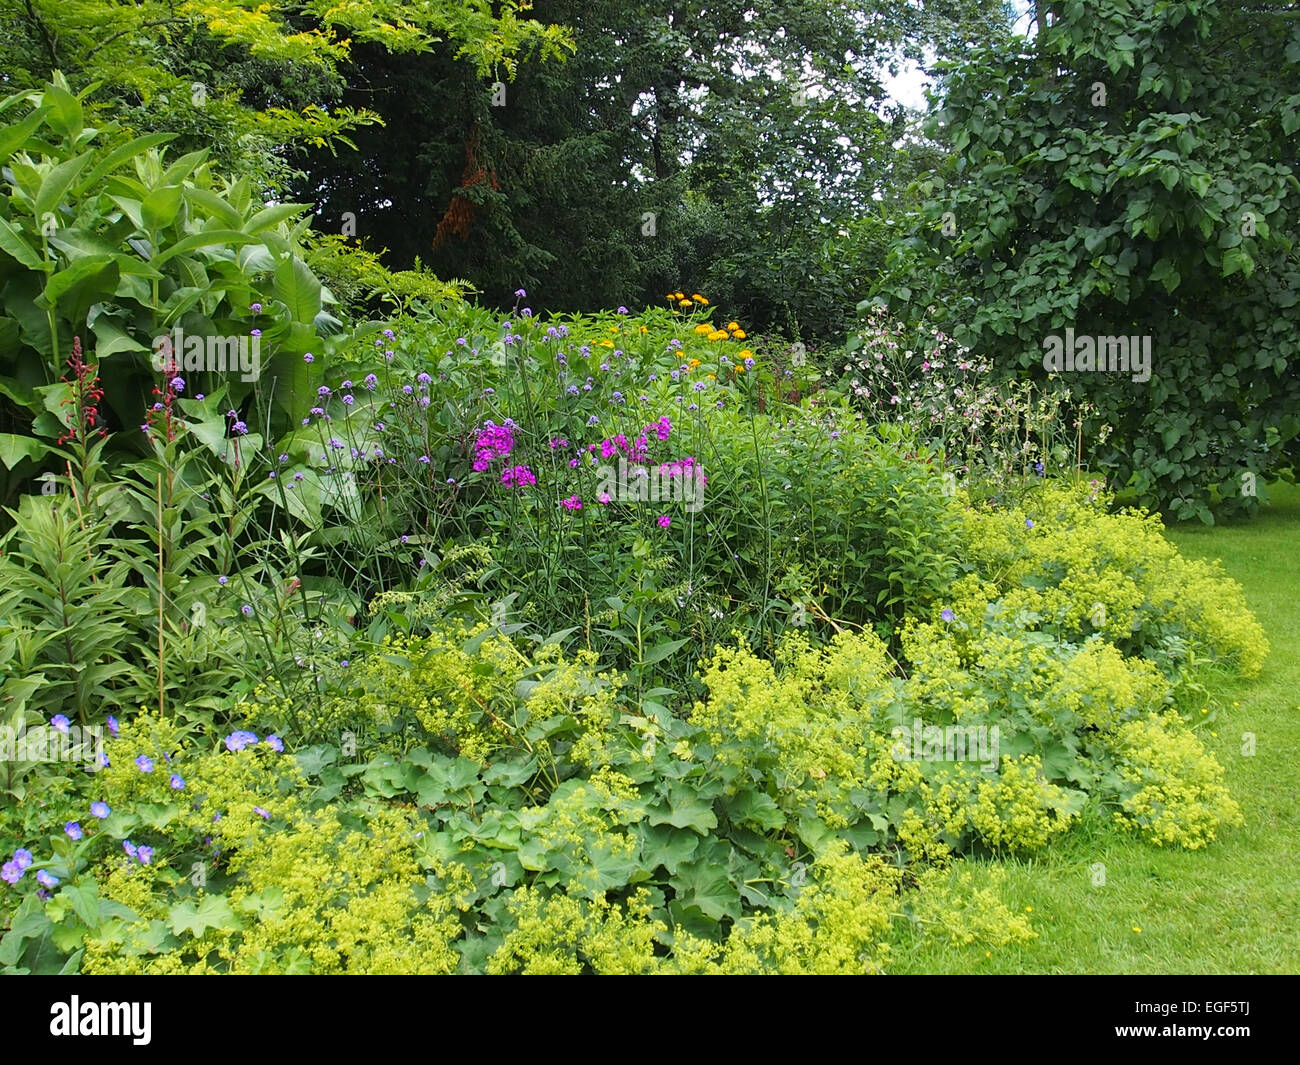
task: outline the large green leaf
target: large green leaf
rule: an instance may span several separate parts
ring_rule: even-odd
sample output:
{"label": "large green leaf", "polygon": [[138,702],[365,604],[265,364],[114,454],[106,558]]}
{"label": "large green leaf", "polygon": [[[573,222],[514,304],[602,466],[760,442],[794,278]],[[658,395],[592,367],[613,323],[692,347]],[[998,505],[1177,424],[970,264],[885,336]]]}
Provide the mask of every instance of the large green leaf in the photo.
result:
{"label": "large green leaf", "polygon": [[165,186],[180,186],[204,160],[209,153],[209,149],[201,149],[182,156],[171,163],[163,174],[158,184]]}
{"label": "large green leaf", "polygon": [[48,236],[48,243],[56,249],[63,252],[71,262],[90,255],[112,256],[121,253],[119,248],[96,233],[76,228],[67,228],[57,230]]}
{"label": "large green leaf", "polygon": [[276,259],[264,242],[241,247],[236,253],[236,262],[240,269],[245,275],[274,270],[276,263]]}
{"label": "large green leaf", "polygon": [[321,283],[303,260],[296,256],[290,256],[281,260],[275,268],[274,281],[274,290],[276,297],[286,304],[293,321],[303,324],[312,324],[322,308]]}
{"label": "large green leaf", "polygon": [[693,857],[700,844],[700,837],[694,833],[675,829],[667,825],[654,826],[643,824],[638,827],[642,845],[642,864],[650,871],[662,865],[670,875],[677,873],[682,865]]}
{"label": "large green leaf", "polygon": [[141,201],[137,198],[110,194],[110,199],[120,207],[136,228],[144,230],[144,226]]}
{"label": "large green leaf", "polygon": [[0,217],[0,249],[26,267],[33,269],[44,269],[51,268],[53,264],[48,264],[26,239],[21,231],[6,219]]}
{"label": "large green leaf", "polygon": [[671,878],[671,883],[677,893],[677,899],[683,907],[697,906],[705,916],[718,922],[726,918],[738,918],[741,913],[741,901],[738,889],[732,884],[726,864],[704,858],[683,867],[678,874]]}
{"label": "large green leaf", "polygon": [[23,954],[27,940],[42,937],[48,934],[52,928],[52,923],[45,913],[37,895],[33,892],[28,894],[11,918],[9,930],[0,941],[0,965],[9,966],[16,965]]}
{"label": "large green leaf", "polygon": [[668,824],[678,828],[690,828],[704,836],[717,827],[718,821],[710,802],[697,795],[687,784],[673,784],[670,789],[666,809],[662,806],[650,809],[647,822],[652,825]]}
{"label": "large green leaf", "polygon": [[206,895],[197,903],[193,900],[185,900],[171,907],[168,918],[168,926],[177,935],[187,932],[196,938],[200,937],[210,928],[239,928],[242,924],[223,895]]}
{"label": "large green leaf", "polygon": [[69,187],[77,175],[93,155],[93,151],[87,151],[54,166],[43,176],[34,201],[34,212],[38,221],[42,220],[58,207]]}
{"label": "large green leaf", "polygon": [[764,792],[749,790],[743,792],[728,804],[728,813],[733,822],[752,824],[764,830],[771,830],[785,826],[786,817],[771,797]]}
{"label": "large green leaf", "polygon": [[47,121],[51,128],[60,134],[72,140],[76,139],[84,127],[84,118],[82,104],[65,86],[51,83],[42,94],[42,103],[49,107]]}
{"label": "large green leaf", "polygon": [[116,257],[103,262],[103,257],[97,256],[79,260],[66,270],[54,275],[39,303],[46,305],[57,301],[61,311],[78,328],[86,319],[91,306],[111,296],[117,288],[121,274]]}
{"label": "large green leaf", "polygon": [[585,855],[590,866],[579,874],[580,891],[587,897],[595,898],[602,897],[610,890],[623,887],[636,880],[640,864],[635,854],[628,855],[609,841],[602,841],[588,848]]}
{"label": "large green leaf", "polygon": [[11,470],[23,459],[38,459],[44,456],[49,450],[48,446],[31,437],[0,432],[0,464]]}
{"label": "large green leaf", "polygon": [[98,925],[100,917],[100,902],[97,885],[94,880],[88,880],[84,884],[68,883],[59,893],[59,898],[67,901],[77,915],[90,929]]}
{"label": "large green leaf", "polygon": [[308,209],[308,205],[289,203],[269,206],[259,211],[250,218],[243,227],[247,234],[257,234],[276,225],[280,222],[299,214]]}
{"label": "large green leaf", "polygon": [[169,226],[175,219],[182,202],[183,188],[179,185],[168,185],[155,188],[146,195],[142,203],[141,216],[146,232],[155,233]]}
{"label": "large green leaf", "polygon": [[97,358],[104,359],[123,351],[146,352],[151,349],[125,332],[117,322],[104,315],[99,315],[91,325],[96,338],[95,351]]}
{"label": "large green leaf", "polygon": [[243,219],[241,213],[219,195],[209,190],[190,186],[185,186],[185,197],[193,204],[202,208],[207,215],[218,220],[223,225],[229,227],[238,227]]}
{"label": "large green leaf", "polygon": [[251,242],[252,238],[237,230],[231,229],[213,229],[190,235],[179,240],[157,253],[151,261],[156,266],[160,266],[175,256],[184,254],[196,249],[220,244],[233,247]]}
{"label": "large green leaf", "polygon": [[105,154],[86,175],[76,183],[75,192],[79,194],[98,189],[106,175],[128,160],[152,147],[163,144],[175,138],[178,134],[170,133],[150,133],[135,138]]}
{"label": "large green leaf", "polygon": [[23,146],[30,136],[44,121],[48,107],[40,107],[17,123],[0,128],[0,160],[6,160]]}

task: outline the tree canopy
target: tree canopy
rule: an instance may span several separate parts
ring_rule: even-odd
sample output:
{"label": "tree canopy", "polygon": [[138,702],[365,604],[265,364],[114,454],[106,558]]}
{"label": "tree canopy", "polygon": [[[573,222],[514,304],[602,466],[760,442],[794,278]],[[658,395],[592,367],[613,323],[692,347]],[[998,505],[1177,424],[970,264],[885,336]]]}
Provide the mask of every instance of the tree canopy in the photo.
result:
{"label": "tree canopy", "polygon": [[942,168],[919,183],[926,202],[902,227],[907,235],[892,250],[892,271],[879,290],[895,309],[938,307],[945,328],[1007,373],[1043,376],[1045,347],[1070,327],[1081,337],[1148,337],[1153,349],[1150,380],[1115,372],[1066,372],[1071,387],[1096,406],[1084,442],[1098,470],[1134,487],[1140,500],[1182,517],[1253,508],[1264,477],[1294,462],[1300,437],[1300,375],[1296,371],[1296,306],[1300,296],[1300,264],[1292,234],[1300,204],[1295,135],[1300,123],[1300,10],[1287,3],[1146,3],[1106,0],[1040,5],[1046,25],[1017,51],[975,50],[966,61],[945,67],[943,105],[933,114],[930,133],[953,149]]}

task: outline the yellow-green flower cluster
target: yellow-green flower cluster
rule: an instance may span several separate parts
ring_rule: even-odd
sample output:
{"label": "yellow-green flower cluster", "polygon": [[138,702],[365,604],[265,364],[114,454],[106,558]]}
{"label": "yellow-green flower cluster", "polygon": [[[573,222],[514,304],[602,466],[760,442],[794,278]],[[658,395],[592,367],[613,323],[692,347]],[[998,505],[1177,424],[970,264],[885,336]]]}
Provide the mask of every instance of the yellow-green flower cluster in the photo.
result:
{"label": "yellow-green flower cluster", "polygon": [[[101,894],[126,908],[86,935],[84,971],[94,973],[312,972],[317,973],[451,972],[460,958],[452,943],[462,932],[457,910],[466,906],[463,868],[436,869],[449,882],[445,891],[428,893],[414,847],[418,826],[406,810],[387,808],[372,810],[361,828],[345,828],[336,809],[307,810],[301,800],[306,784],[290,760],[261,745],[236,752],[217,750],[188,760],[187,792],[194,801],[181,803],[168,831],[174,839],[204,838],[203,875],[195,890],[178,891],[176,873],[164,864],[142,866],[112,857],[103,861]],[[212,885],[219,875],[224,887],[219,894]]]}
{"label": "yellow-green flower cluster", "polygon": [[1114,818],[1127,827],[1139,829],[1148,840],[1162,846],[1167,843],[1197,850],[1216,838],[1218,826],[1241,824],[1241,811],[1223,784],[1223,769],[1176,713],[1168,712],[1125,723],[1118,731],[1116,745],[1121,774],[1132,787]]}
{"label": "yellow-green flower cluster", "polygon": [[593,899],[546,893],[526,885],[514,891],[506,904],[515,925],[488,961],[488,974],[574,975],[586,972],[608,975],[661,973],[663,964],[656,955],[655,944],[668,930],[663,922],[653,918],[649,892],[644,887],[633,892],[623,905],[610,902],[602,895]]}
{"label": "yellow-green flower cluster", "polygon": [[826,650],[812,650],[803,634],[791,633],[784,640],[775,665],[743,645],[716,648],[702,675],[708,698],[694,704],[690,722],[703,731],[718,763],[762,772],[782,805],[793,811],[804,795],[815,798],[818,813],[830,827],[846,827],[849,792],[865,785],[873,756],[871,709],[889,690],[885,678],[887,654],[875,634],[842,635]]}
{"label": "yellow-green flower cluster", "polygon": [[1246,605],[1240,585],[1225,576],[1219,564],[1184,558],[1164,536],[1159,516],[1132,509],[1106,514],[1107,499],[1090,493],[1087,487],[1049,482],[1015,506],[965,509],[965,536],[969,558],[982,578],[958,584],[957,619],[974,625],[983,619],[983,606],[995,599],[1012,615],[1023,610],[1039,617],[1043,625],[1077,638],[1097,634],[1113,643],[1152,642],[1158,630],[1179,629],[1206,652],[1235,663],[1246,676],[1257,674],[1268,651],[1267,638]]}
{"label": "yellow-green flower cluster", "polygon": [[921,939],[938,939],[960,945],[967,945],[977,942],[993,947],[1027,942],[1036,936],[1026,915],[1013,912],[1002,900],[999,894],[1007,880],[1005,870],[995,865],[932,867],[917,874],[915,891],[907,897],[912,916],[921,924]]}

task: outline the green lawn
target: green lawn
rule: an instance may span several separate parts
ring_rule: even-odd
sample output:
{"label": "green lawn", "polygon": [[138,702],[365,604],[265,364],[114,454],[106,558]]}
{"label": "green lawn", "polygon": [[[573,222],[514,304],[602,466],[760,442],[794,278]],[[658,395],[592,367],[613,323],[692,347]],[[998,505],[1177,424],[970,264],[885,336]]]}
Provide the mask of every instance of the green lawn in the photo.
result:
{"label": "green lawn", "polygon": [[[987,952],[985,947],[927,945],[899,952],[892,970],[898,973],[1300,973],[1300,490],[1282,484],[1271,489],[1272,505],[1256,520],[1226,527],[1180,526],[1167,535],[1188,556],[1221,558],[1228,573],[1243,585],[1248,602],[1266,630],[1273,650],[1259,679],[1219,682],[1212,692],[1211,712],[1199,726],[1200,735],[1225,767],[1227,784],[1245,816],[1242,828],[1221,830],[1219,840],[1200,852],[1172,851],[1147,844],[1100,823],[1084,824],[1033,859],[999,862],[1008,873],[1003,897],[1029,914],[1039,938],[1026,945]],[[1255,733],[1255,755],[1242,755],[1243,734]],[[1096,862],[1104,865],[1105,885],[1094,885]]]}

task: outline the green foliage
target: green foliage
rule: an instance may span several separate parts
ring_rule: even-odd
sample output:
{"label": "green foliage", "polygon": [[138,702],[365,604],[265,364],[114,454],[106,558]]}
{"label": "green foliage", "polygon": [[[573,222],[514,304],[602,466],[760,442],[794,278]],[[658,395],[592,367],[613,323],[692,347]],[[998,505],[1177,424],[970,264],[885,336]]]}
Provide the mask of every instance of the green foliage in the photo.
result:
{"label": "green foliage", "polygon": [[[1197,733],[1210,668],[1257,674],[1269,647],[1234,583],[1175,552],[1143,510],[1109,515],[1101,484],[1055,484],[1044,467],[1082,466],[1085,433],[1132,430],[1132,410],[1115,400],[989,385],[981,345],[1076,306],[1059,285],[1028,311],[986,300],[959,349],[926,321],[897,329],[877,318],[849,342],[843,385],[829,389],[794,337],[835,335],[882,255],[899,182],[924,168],[934,144],[888,155],[901,127],[867,108],[885,48],[1001,37],[983,1],[860,10],[805,3],[661,13],[546,4],[588,46],[567,66],[515,64],[571,47],[563,30],[517,18],[523,7],[326,5],[138,4],[110,29],[103,9],[33,0],[4,50],[16,95],[0,103],[0,341],[0,449],[11,499],[41,463],[57,463],[47,495],[22,497],[0,546],[0,787],[21,802],[1,804],[0,969],[35,973],[842,973],[892,970],[900,943],[1013,948],[1035,932],[961,856],[1038,854],[1081,822],[1114,821],[1156,844],[1201,849],[1241,815]],[[453,47],[391,71],[406,100],[432,76],[466,122],[415,161],[470,155],[408,194],[471,204],[461,275],[502,290],[544,276],[546,303],[614,303],[641,284],[666,308],[538,319],[517,295],[508,317],[463,303],[470,284],[400,269],[336,236],[310,232],[301,204],[263,202],[292,157],[267,158],[266,139],[331,148],[373,117],[339,104],[340,77],[437,42]],[[1013,171],[1046,183],[1082,149],[1014,108],[1006,129],[978,123],[988,71],[977,63],[953,80],[955,170],[995,185]],[[1112,180],[1072,174],[1078,193],[1189,189],[1213,215],[1205,131],[1177,117],[1104,134],[1126,153]],[[987,234],[958,239],[969,288],[981,254],[1049,268],[1078,249],[1050,236],[1075,192],[997,201],[975,183],[957,196],[994,205]],[[1251,244],[1220,249],[1245,321],[1278,296],[1293,258],[1278,229],[1294,179],[1255,166],[1240,188],[1266,197]],[[195,338],[257,336],[266,360],[258,380],[150,363],[153,339],[176,326]],[[1150,206],[1122,232],[1083,236],[1096,299],[1151,297],[1107,260],[1112,238],[1150,251],[1179,220]],[[1212,8],[1150,13],[1119,51],[1178,54],[1234,17]],[[80,766],[8,753],[15,729],[56,733],[109,715],[106,757]],[[1115,59],[1068,8],[1042,35],[1043,61]],[[1173,293],[1202,248],[1169,245],[1146,278]],[[1123,115],[1141,99],[1201,90],[1148,66]],[[333,207],[383,201],[372,186],[325,177]],[[1157,313],[1188,344],[1204,322],[1167,301]],[[653,193],[664,238],[650,248],[634,224]],[[513,110],[491,107],[479,79],[509,76]],[[670,290],[684,273],[740,317],[726,322],[702,294]],[[901,20],[841,66],[882,11]],[[1274,142],[1271,116],[1246,138],[1257,156]],[[397,316],[347,327],[340,307]],[[125,59],[127,46],[164,57],[157,71]],[[1062,113],[1063,89],[1029,80]],[[438,270],[460,253],[444,239]]]}
{"label": "green foliage", "polygon": [[1026,51],[980,52],[947,70],[945,99],[930,129],[953,148],[944,169],[919,183],[926,202],[909,220],[879,289],[901,310],[937,306],[942,327],[1003,375],[1042,377],[1048,336],[1149,336],[1152,348],[1149,381],[1138,372],[1070,372],[1070,389],[1096,406],[1083,428],[1089,467],[1178,519],[1253,511],[1265,498],[1255,484],[1295,463],[1300,432],[1294,359],[1300,267],[1289,231],[1300,201],[1292,139],[1300,121],[1296,74],[1300,56],[1300,29],[1281,7],[1245,10],[1232,4],[1155,5],[1110,0],[1100,5],[1052,4],[1052,19]]}
{"label": "green foliage", "polygon": [[122,712],[131,676],[140,673],[139,667],[119,654],[129,635],[129,590],[124,587],[126,565],[107,550],[108,523],[82,520],[69,498],[25,497],[18,511],[7,511],[15,524],[0,544],[0,635],[12,652],[5,656],[4,692],[17,698],[6,714],[6,724],[16,725],[23,715],[16,708],[40,715],[38,720],[61,713],[83,724],[99,723],[103,713]]}
{"label": "green foliage", "polygon": [[[363,331],[333,367],[303,423],[251,461],[271,510],[267,523],[289,522],[320,554],[310,573],[368,597],[400,591],[439,596],[448,610],[550,634],[580,626],[585,646],[645,683],[689,681],[693,657],[738,624],[766,643],[787,625],[807,625],[811,616],[892,632],[906,614],[935,599],[955,569],[957,514],[944,494],[935,455],[892,427],[864,427],[845,404],[825,395],[795,408],[783,390],[810,380],[814,370],[786,370],[748,347],[745,329],[672,312],[535,320],[524,310],[508,319],[454,305],[424,312],[398,330]],[[434,575],[453,554],[472,547],[492,558],[473,585],[448,596]],[[509,438],[508,453],[479,464],[480,441],[497,432]],[[529,483],[510,484],[511,471],[523,469]]]}
{"label": "green foliage", "polygon": [[361,247],[350,244],[343,235],[309,231],[303,235],[306,261],[311,269],[324,280],[343,306],[361,312],[368,308],[388,310],[395,314],[412,310],[417,302],[429,307],[460,302],[468,296],[472,287],[466,282],[440,280],[417,261],[413,269],[393,271],[384,266],[379,256]]}
{"label": "green foliage", "polygon": [[[510,293],[523,286],[547,312],[593,312],[602,307],[654,305],[667,286],[688,282],[761,330],[825,341],[842,334],[854,304],[882,266],[889,235],[879,195],[892,205],[916,161],[892,149],[905,132],[899,109],[887,103],[882,79],[900,51],[924,62],[926,49],[957,55],[969,41],[998,38],[1007,20],[999,2],[918,5],[888,0],[866,5],[818,0],[780,0],[760,6],[730,2],[706,6],[537,0],[535,16],[573,27],[577,53],[563,63],[530,63],[500,92],[446,54],[409,59],[366,46],[354,48],[346,104],[379,110],[386,125],[357,131],[358,153],[316,153],[299,188],[319,199],[331,229],[353,214],[357,236],[401,267],[423,258],[439,276],[468,278],[497,309],[510,306]],[[408,152],[391,150],[395,129],[414,146]]]}
{"label": "green foliage", "polygon": [[[1103,803],[1155,841],[1199,848],[1238,816],[1214,761],[1166,703],[1167,688],[1157,669],[1097,639],[1080,646],[1046,638],[991,611],[983,627],[913,621],[904,637],[909,673],[903,678],[878,637],[842,634],[822,649],[791,633],[769,662],[741,643],[717,649],[701,666],[702,695],[686,717],[626,703],[619,677],[597,672],[595,657],[542,644],[530,655],[486,627],[445,629],[417,642],[388,643],[354,666],[351,690],[339,693],[365,727],[287,756],[277,736],[237,729],[217,748],[160,715],[138,714],[109,745],[110,764],[45,815],[89,822],[74,838],[51,831],[36,868],[59,879],[42,906],[20,875],[0,959],[20,969],[75,965],[89,972],[878,972],[888,967],[900,912],[933,936],[1005,947],[1034,933],[999,900],[995,886],[942,872],[955,850],[1034,851],[1068,828],[1086,803]],[[932,749],[928,732],[919,758],[899,724],[914,720],[1003,729],[959,754]],[[238,707],[253,729],[283,712],[278,699],[257,697]],[[86,791],[112,808],[88,818]]]}
{"label": "green foliage", "polygon": [[[0,268],[6,294],[0,328],[9,339],[0,366],[6,402],[31,434],[52,438],[65,432],[67,388],[58,381],[63,355],[74,336],[86,339],[106,386],[101,416],[133,431],[142,422],[165,359],[157,339],[181,328],[189,342],[173,354],[192,394],[223,391],[229,404],[241,406],[257,386],[257,375],[278,381],[272,400],[281,411],[305,397],[311,381],[303,353],[331,351],[341,324],[327,309],[335,300],[300,258],[297,240],[303,225],[291,225],[304,208],[291,204],[265,205],[253,196],[248,180],[227,181],[215,176],[200,152],[169,161],[156,146],[169,138],[159,134],[118,143],[113,129],[86,129],[82,105],[60,77],[41,93],[12,95],[2,106],[12,114],[2,137],[7,176],[0,190]],[[251,333],[259,347],[242,349],[236,372],[219,371],[198,360],[217,337],[248,345]]]}
{"label": "green foliage", "polygon": [[13,0],[2,5],[11,30],[0,49],[9,84],[20,90],[37,88],[61,69],[78,86],[103,85],[103,107],[134,133],[164,132],[179,136],[182,150],[209,149],[224,170],[250,176],[258,188],[283,186],[294,172],[284,159],[285,149],[352,147],[356,131],[379,120],[368,106],[352,107],[340,104],[346,67],[354,48],[372,47],[387,55],[426,54],[445,41],[447,54],[482,78],[500,68],[513,78],[521,57],[561,58],[574,47],[570,31],[519,16],[528,6],[511,0],[495,5],[483,0],[442,0],[417,4],[312,2],[247,4],[200,0],[177,4],[159,0],[120,5],[91,0]]}

